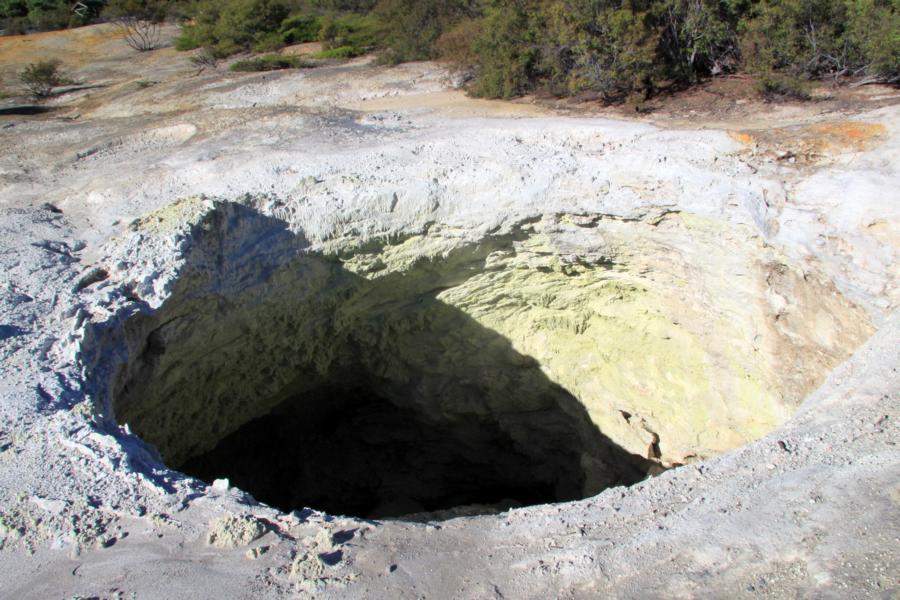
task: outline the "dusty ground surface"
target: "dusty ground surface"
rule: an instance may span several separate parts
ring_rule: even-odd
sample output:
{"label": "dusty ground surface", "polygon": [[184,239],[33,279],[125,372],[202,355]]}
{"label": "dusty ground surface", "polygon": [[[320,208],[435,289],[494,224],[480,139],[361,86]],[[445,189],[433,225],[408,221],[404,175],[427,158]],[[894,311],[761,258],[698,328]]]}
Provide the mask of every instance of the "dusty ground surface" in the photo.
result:
{"label": "dusty ground surface", "polygon": [[[432,63],[377,68],[366,59],[291,73],[239,74],[199,68],[170,48],[137,55],[103,26],[62,33],[0,39],[0,71],[9,90],[13,72],[37,57],[60,56],[78,84],[46,105],[47,113],[20,115],[25,99],[14,95],[0,105],[0,229],[0,372],[0,589],[7,597],[365,597],[418,598],[757,597],[888,598],[898,594],[900,512],[897,278],[900,121],[894,89],[869,87],[809,105],[769,105],[722,91],[723,82],[671,99],[635,121],[617,109],[529,100],[510,103],[470,100]],[[116,330],[140,303],[149,314],[167,305],[206,218],[241,206],[291,232],[302,251],[340,257],[346,269],[371,282],[388,273],[527,230],[506,253],[489,255],[490,277],[448,284],[439,299],[507,338],[518,353],[539,358],[548,377],[574,391],[604,430],[632,454],[661,443],[659,461],[691,462],[685,454],[727,452],[578,502],[516,509],[503,514],[420,524],[332,517],[312,510],[276,512],[222,481],[209,485],[165,468],[151,449],[115,420],[98,371],[120,359],[115,346],[90,346],[99,331]],[[567,341],[612,332],[643,342],[654,363],[618,352],[615,374],[593,370]],[[697,396],[709,404],[698,429],[723,433],[682,447],[667,441],[699,426],[687,420],[661,420],[660,404],[640,405],[648,395],[672,406]],[[263,247],[280,262],[298,246],[282,248],[250,220],[216,241],[250,255]],[[721,395],[693,390],[695,363],[658,351],[668,339],[696,340]],[[554,298],[585,288],[578,312],[550,314],[539,327],[515,307],[513,289],[542,311],[555,311]],[[721,403],[731,395],[769,402],[747,406],[742,416]],[[652,313],[655,326],[613,329]],[[512,307],[498,318],[492,304]]]}

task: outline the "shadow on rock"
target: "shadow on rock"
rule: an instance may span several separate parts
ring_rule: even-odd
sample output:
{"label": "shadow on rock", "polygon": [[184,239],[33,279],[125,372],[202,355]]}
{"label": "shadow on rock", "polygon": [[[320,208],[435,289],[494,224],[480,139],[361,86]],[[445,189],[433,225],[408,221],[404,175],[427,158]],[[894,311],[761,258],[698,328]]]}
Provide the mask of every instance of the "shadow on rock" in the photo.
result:
{"label": "shadow on rock", "polygon": [[[610,486],[632,484],[646,476],[647,462],[626,452],[599,431],[578,399],[546,377],[537,361],[516,351],[507,339],[439,299],[439,294],[485,269],[488,255],[510,248],[523,232],[494,236],[435,258],[420,258],[394,271],[379,262],[385,246],[381,242],[343,257],[311,253],[307,239],[288,230],[284,222],[235,203],[220,203],[193,228],[179,277],[166,302],[155,312],[144,305],[126,320],[96,324],[88,342],[96,359],[88,375],[97,401],[110,404],[117,418],[158,449],[167,465],[208,481],[225,477],[260,500],[284,510],[308,506],[334,513],[376,518],[459,509],[462,514],[486,513],[521,505],[570,500],[590,496]],[[372,258],[362,275],[347,268],[362,251]]]}

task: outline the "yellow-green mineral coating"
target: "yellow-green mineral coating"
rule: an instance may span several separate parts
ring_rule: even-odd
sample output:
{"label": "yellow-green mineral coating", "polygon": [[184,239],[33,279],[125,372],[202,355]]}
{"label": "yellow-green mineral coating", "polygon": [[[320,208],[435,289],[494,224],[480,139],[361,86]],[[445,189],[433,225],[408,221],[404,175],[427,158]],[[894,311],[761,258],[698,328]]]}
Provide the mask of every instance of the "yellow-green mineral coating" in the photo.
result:
{"label": "yellow-green mineral coating", "polygon": [[[687,214],[670,214],[638,221],[591,215],[548,215],[474,242],[468,231],[436,225],[419,234],[298,255],[267,275],[226,228],[217,234],[214,220],[202,220],[199,227],[223,238],[207,248],[215,254],[221,244],[235,243],[228,268],[212,278],[183,275],[151,328],[166,342],[166,353],[134,366],[131,377],[148,378],[118,400],[117,409],[174,463],[212,447],[218,439],[288,398],[302,395],[330,378],[358,377],[385,397],[420,403],[435,414],[477,415],[544,410],[547,399],[530,392],[530,374],[517,366],[534,358],[545,377],[578,399],[598,429],[626,451],[670,464],[703,458],[735,447],[775,429],[820,382],[872,332],[864,313],[812,272],[801,271],[747,229]],[[139,228],[172,231],[210,207],[208,201],[192,198],[143,219]],[[173,423],[186,418],[203,425],[193,441],[182,439]],[[220,297],[219,285],[236,290],[227,301]],[[204,257],[206,270],[219,268],[214,256]]]}
{"label": "yellow-green mineral coating", "polygon": [[[664,462],[680,462],[719,453],[760,437],[778,426],[792,413],[800,399],[867,336],[870,330],[863,313],[829,289],[812,289],[807,302],[785,307],[774,306],[768,297],[777,292],[770,270],[783,267],[778,256],[757,239],[732,226],[695,216],[676,214],[655,224],[603,219],[586,229],[565,215],[509,248],[497,250],[487,256],[484,268],[437,296],[511,341],[516,351],[537,358],[547,376],[579,398],[600,430],[633,453],[660,458]],[[406,270],[417,259],[442,255],[447,239],[416,236],[356,263],[378,264],[367,276]],[[836,338],[830,343],[809,335],[805,340],[778,328],[778,311],[786,311],[794,321],[816,320],[819,313],[829,313],[837,324]],[[599,237],[604,257],[591,264],[583,247],[568,255],[569,235]],[[823,287],[811,279],[802,283],[809,288]],[[802,390],[793,384],[802,379]]]}
{"label": "yellow-green mineral coating", "polygon": [[160,235],[168,233],[173,233],[198,221],[201,215],[213,209],[215,205],[214,201],[200,196],[196,196],[179,199],[167,205],[134,221],[131,225],[131,230]]}

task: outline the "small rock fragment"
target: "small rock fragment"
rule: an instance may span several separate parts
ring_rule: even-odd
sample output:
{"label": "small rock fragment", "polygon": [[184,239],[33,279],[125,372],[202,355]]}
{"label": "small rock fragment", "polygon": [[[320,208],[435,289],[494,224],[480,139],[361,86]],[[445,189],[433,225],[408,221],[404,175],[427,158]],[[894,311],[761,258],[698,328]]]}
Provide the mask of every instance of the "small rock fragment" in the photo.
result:
{"label": "small rock fragment", "polygon": [[268,545],[267,545],[249,549],[245,554],[248,560],[255,560],[268,552],[270,548]]}
{"label": "small rock fragment", "polygon": [[251,516],[228,516],[219,519],[211,524],[207,537],[207,544],[221,548],[235,548],[249,544],[263,536],[267,530],[266,524]]}
{"label": "small rock fragment", "polygon": [[109,274],[107,270],[99,267],[96,267],[87,272],[76,284],[73,291],[78,292],[83,290],[97,283],[104,281],[109,278]]}

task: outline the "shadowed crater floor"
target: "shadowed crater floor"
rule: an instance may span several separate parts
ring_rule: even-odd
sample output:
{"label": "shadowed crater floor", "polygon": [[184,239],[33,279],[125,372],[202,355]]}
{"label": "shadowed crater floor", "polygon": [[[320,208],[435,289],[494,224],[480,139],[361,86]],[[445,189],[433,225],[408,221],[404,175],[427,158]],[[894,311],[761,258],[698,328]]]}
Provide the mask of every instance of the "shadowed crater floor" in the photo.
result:
{"label": "shadowed crater floor", "polygon": [[507,339],[438,299],[437,294],[485,268],[486,257],[514,242],[515,233],[452,251],[438,259],[419,260],[398,271],[367,278],[347,270],[340,259],[307,252],[308,243],[277,220],[236,204],[224,204],[207,214],[191,233],[178,279],[165,303],[155,311],[140,303],[122,320],[98,325],[87,343],[98,355],[91,379],[118,419],[155,447],[167,465],[209,482],[225,477],[261,501],[285,510],[310,507],[332,513],[381,518],[447,511],[440,516],[489,513],[517,506],[589,497],[610,486],[631,484],[645,478],[649,462],[618,447],[597,428],[578,399],[545,376],[536,360],[515,351]]}

